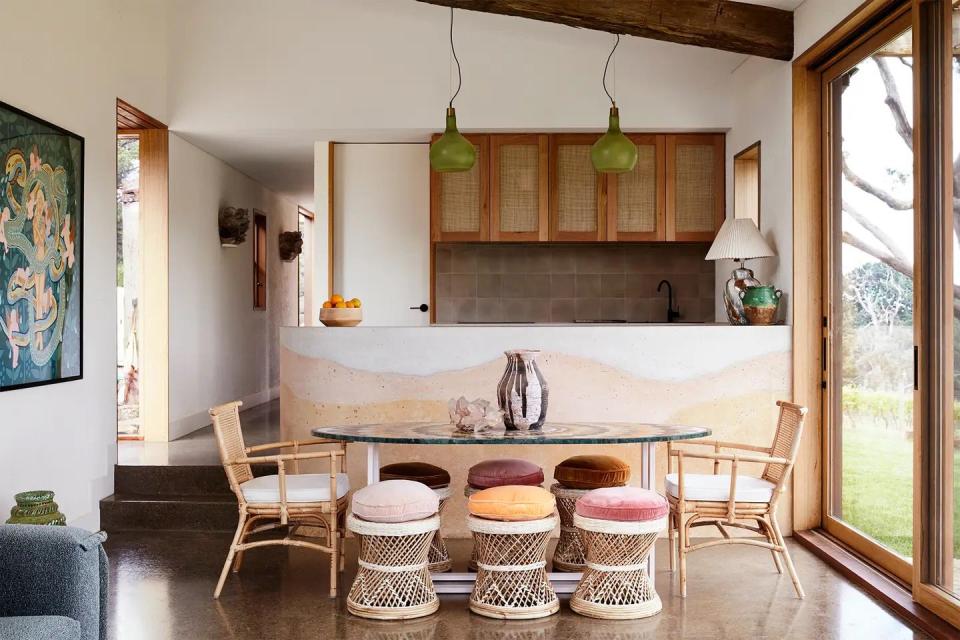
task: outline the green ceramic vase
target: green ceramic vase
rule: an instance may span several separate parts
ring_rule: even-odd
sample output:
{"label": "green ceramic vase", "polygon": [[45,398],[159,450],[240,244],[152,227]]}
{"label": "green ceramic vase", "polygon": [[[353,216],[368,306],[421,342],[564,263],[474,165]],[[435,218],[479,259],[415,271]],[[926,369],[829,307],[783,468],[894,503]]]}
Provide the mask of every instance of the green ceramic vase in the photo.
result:
{"label": "green ceramic vase", "polygon": [[750,325],[770,325],[775,324],[782,291],[770,285],[747,286],[740,294],[745,314]]}
{"label": "green ceramic vase", "polygon": [[15,495],[16,506],[11,508],[11,516],[5,524],[54,525],[66,526],[66,518],[59,510],[57,503],[53,501],[54,491],[37,490],[19,493]]}

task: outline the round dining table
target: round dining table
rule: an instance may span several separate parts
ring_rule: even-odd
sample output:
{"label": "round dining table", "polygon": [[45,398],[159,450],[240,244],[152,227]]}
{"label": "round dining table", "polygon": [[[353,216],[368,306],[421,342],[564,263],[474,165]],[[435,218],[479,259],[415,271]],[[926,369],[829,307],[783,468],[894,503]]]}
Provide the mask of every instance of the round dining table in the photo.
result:
{"label": "round dining table", "polygon": [[[317,427],[311,430],[312,436],[346,442],[365,443],[367,450],[367,485],[379,481],[380,457],[380,444],[432,445],[604,445],[641,444],[641,463],[640,486],[646,489],[656,489],[655,466],[657,443],[702,438],[711,434],[711,430],[705,427],[654,424],[639,422],[546,422],[540,429],[525,431],[507,431],[502,426],[476,433],[460,432],[450,422],[393,422],[387,423]],[[471,573],[444,573],[431,575],[440,593],[467,593],[471,591],[475,575]],[[580,573],[550,573],[550,579],[559,593],[571,593],[579,580]],[[655,575],[654,553],[650,553],[647,572],[651,577]]]}

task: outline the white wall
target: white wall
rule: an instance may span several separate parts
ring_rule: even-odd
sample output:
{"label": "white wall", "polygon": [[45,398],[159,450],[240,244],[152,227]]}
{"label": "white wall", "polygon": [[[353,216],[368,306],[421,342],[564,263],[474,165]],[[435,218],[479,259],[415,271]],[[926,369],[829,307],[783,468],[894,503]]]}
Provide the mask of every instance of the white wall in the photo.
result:
{"label": "white wall", "polygon": [[[208,407],[240,398],[250,405],[275,397],[278,383],[278,326],[297,324],[297,262],[282,263],[278,256],[278,233],[297,229],[297,206],[178,136],[170,134],[170,435],[172,439],[209,424]],[[245,243],[236,248],[220,247],[217,223],[219,209],[225,205],[249,209],[252,219],[254,207],[267,214],[268,293],[266,310],[253,310],[252,286],[253,262],[252,224]]]}
{"label": "white wall", "polygon": [[122,57],[120,51],[163,51],[164,24],[152,24],[150,29],[130,28],[148,23],[140,18],[161,13],[162,0],[129,3],[121,0],[55,1],[41,3],[3,2],[3,22],[7,25],[33,25],[33,28],[3,30],[4,68],[0,99],[85,137],[83,284],[83,380],[0,394],[0,500],[6,508],[15,492],[39,488],[55,490],[57,502],[72,524],[94,528],[98,526],[98,500],[113,491],[113,466],[116,460],[116,290],[115,285],[116,217],[116,180],[115,101],[118,95],[164,121],[167,117],[165,66],[160,55]]}

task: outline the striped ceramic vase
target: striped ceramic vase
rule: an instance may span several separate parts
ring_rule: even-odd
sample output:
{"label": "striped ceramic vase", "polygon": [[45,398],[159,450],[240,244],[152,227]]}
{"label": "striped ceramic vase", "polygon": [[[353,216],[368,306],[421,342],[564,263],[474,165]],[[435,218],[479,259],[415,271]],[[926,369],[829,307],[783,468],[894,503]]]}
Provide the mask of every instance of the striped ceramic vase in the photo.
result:
{"label": "striped ceramic vase", "polygon": [[504,352],[507,357],[506,370],[498,385],[498,397],[499,407],[504,411],[503,420],[507,430],[522,430],[539,429],[545,421],[548,404],[548,386],[535,361],[538,351],[534,350],[513,350]]}

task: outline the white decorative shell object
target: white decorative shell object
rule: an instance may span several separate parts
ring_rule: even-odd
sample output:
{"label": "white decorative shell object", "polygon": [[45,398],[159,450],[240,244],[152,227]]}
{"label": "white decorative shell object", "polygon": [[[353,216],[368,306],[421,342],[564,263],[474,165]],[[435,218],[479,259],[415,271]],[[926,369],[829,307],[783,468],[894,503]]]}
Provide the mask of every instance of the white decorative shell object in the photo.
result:
{"label": "white decorative shell object", "polygon": [[458,430],[467,433],[482,432],[500,423],[502,419],[502,412],[488,401],[481,399],[469,401],[463,396],[456,399],[450,399],[448,405],[450,420]]}

